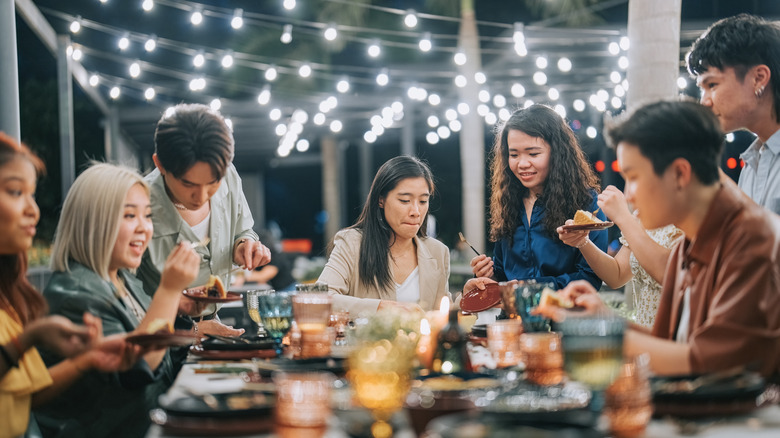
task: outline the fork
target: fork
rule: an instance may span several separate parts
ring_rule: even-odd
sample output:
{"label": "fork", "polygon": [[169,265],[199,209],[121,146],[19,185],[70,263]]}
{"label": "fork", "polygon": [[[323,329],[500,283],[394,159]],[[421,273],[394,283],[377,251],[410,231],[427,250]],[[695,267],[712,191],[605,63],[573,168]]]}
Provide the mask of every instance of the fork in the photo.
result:
{"label": "fork", "polygon": [[459,232],[459,237],[461,241],[465,243],[474,251],[477,256],[481,255],[466,239],[462,232]]}
{"label": "fork", "polygon": [[196,249],[201,247],[205,247],[209,244],[210,240],[210,237],[206,236],[198,242],[191,242],[190,244],[192,249]]}

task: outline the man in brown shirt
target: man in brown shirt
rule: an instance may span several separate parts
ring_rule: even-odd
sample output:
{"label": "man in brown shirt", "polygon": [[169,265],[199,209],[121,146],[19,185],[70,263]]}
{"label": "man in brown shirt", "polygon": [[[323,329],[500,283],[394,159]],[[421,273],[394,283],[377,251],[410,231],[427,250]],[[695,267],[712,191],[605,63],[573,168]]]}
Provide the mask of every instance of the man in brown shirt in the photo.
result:
{"label": "man in brown shirt", "polygon": [[[617,145],[617,158],[624,178],[626,199],[638,210],[638,216],[646,230],[673,224],[684,231],[686,237],[673,248],[665,273],[661,300],[652,333],[646,333],[636,327],[626,333],[625,351],[628,356],[648,352],[653,370],[658,374],[681,374],[710,372],[740,366],[755,368],[767,377],[780,372],[780,218],[754,203],[731,182],[721,182],[718,171],[724,137],[716,117],[701,105],[690,102],[658,102],[643,107],[607,132],[611,142]],[[572,283],[561,293],[592,312],[602,312],[606,309],[590,284]],[[557,309],[538,309],[554,317],[562,316]]]}

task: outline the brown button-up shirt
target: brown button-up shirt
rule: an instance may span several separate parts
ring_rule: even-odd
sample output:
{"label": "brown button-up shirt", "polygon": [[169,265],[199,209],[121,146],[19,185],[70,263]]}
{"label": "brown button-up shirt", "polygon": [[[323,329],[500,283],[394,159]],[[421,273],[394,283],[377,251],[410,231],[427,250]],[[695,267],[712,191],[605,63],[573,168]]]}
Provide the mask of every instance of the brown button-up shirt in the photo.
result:
{"label": "brown button-up shirt", "polygon": [[734,184],[724,184],[717,194],[695,238],[691,240],[687,237],[673,248],[666,270],[661,299],[653,330],[653,335],[674,341],[680,320],[685,289],[690,287],[690,320],[687,341],[690,347],[690,365],[694,373],[711,372],[741,365],[756,367],[764,376],[780,373],[780,217],[759,206],[749,199]]}

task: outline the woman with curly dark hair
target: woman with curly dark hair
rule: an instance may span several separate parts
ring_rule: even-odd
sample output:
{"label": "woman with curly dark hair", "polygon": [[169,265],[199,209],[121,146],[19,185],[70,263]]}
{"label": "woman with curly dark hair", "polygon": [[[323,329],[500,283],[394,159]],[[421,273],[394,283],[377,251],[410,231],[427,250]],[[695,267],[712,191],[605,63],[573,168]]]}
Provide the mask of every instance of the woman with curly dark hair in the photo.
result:
{"label": "woman with curly dark hair", "polygon": [[[553,282],[556,288],[562,288],[573,280],[584,279],[598,289],[602,282],[589,266],[579,251],[561,242],[555,229],[573,217],[577,209],[593,211],[598,208],[596,203],[599,187],[598,179],[590,167],[572,131],[563,118],[547,106],[536,104],[527,108],[514,111],[496,137],[492,155],[490,239],[496,242],[493,259],[481,254],[470,261],[473,271],[479,277],[489,277],[498,281],[532,279],[542,282]],[[607,244],[607,232],[602,230],[590,232],[590,240],[605,252]],[[603,212],[596,215],[604,220]]]}

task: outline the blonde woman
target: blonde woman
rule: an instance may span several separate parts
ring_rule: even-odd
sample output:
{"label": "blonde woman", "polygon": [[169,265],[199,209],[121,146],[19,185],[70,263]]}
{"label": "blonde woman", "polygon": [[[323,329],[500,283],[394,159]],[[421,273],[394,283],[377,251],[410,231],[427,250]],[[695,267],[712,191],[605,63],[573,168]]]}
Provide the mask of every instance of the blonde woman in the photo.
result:
{"label": "blonde woman", "polygon": [[[168,257],[157,291],[151,299],[144,292],[142,284],[131,272],[140,265],[141,259],[152,236],[151,209],[148,186],[135,170],[107,164],[95,164],[78,177],[67,195],[56,234],[52,257],[53,277],[43,292],[52,312],[77,321],[86,310],[101,319],[106,334],[144,332],[153,320],[163,319],[172,324],[179,310],[181,291],[196,278],[200,258],[187,243],[178,244]],[[173,381],[177,369],[166,349],[146,353],[131,370],[121,373],[88,373],[58,400],[37,413],[44,434],[55,432],[47,430],[47,426],[54,426],[61,435],[99,437],[124,436],[144,436],[149,424],[148,411],[155,406],[157,397],[167,389]],[[54,362],[58,358],[45,358]]]}

